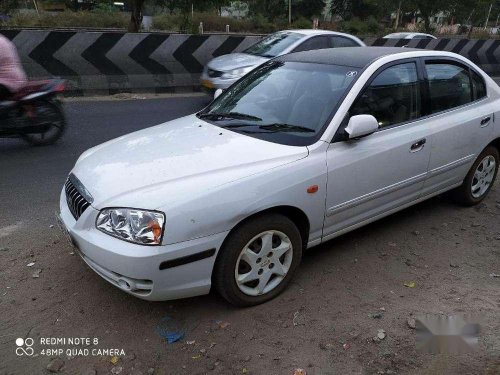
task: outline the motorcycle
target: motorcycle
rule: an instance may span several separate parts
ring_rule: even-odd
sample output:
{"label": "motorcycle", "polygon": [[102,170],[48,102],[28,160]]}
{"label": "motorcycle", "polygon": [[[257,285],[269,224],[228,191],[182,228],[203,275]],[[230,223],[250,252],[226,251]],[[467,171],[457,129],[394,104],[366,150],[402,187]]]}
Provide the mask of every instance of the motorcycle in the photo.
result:
{"label": "motorcycle", "polygon": [[65,89],[65,81],[60,79],[54,79],[42,81],[32,81],[11,97],[6,100],[0,101],[0,138],[21,138],[33,145],[38,146],[51,144],[57,141],[64,133],[66,126],[66,121],[61,102],[58,97]]}

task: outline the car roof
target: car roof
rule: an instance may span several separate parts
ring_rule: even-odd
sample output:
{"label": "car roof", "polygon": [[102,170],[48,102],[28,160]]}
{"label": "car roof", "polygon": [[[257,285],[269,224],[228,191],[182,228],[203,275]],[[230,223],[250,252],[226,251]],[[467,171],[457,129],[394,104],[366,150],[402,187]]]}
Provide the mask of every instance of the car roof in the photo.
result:
{"label": "car roof", "polygon": [[291,29],[287,30],[282,30],[285,32],[289,32],[298,33],[306,36],[315,35],[329,34],[336,35],[348,35],[350,34],[341,33],[327,30],[315,29]]}
{"label": "car roof", "polygon": [[395,32],[397,33],[392,33],[387,35],[383,37],[384,39],[397,38],[413,37],[419,35],[428,36],[434,38],[435,38],[432,34],[416,32]]}
{"label": "car roof", "polygon": [[299,52],[289,54],[278,57],[276,60],[286,62],[303,62],[347,66],[359,68],[363,68],[378,59],[384,56],[414,51],[420,51],[422,50],[411,48],[389,47],[344,47],[340,48],[333,48]]}

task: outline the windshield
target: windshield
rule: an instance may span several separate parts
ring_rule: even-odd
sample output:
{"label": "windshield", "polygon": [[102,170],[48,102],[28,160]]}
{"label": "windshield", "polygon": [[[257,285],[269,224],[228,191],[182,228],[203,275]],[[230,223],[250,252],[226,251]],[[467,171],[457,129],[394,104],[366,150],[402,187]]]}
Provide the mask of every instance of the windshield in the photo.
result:
{"label": "windshield", "polygon": [[284,50],[303,37],[303,35],[301,34],[290,32],[279,32],[270,35],[247,49],[243,51],[244,53],[266,57],[275,57],[282,53]]}
{"label": "windshield", "polygon": [[203,111],[198,114],[199,118],[221,127],[262,139],[278,143],[293,145],[306,145],[314,143],[320,137],[333,113],[342,100],[350,85],[357,78],[359,68],[335,65],[271,61],[258,68],[240,80],[223,93]]}

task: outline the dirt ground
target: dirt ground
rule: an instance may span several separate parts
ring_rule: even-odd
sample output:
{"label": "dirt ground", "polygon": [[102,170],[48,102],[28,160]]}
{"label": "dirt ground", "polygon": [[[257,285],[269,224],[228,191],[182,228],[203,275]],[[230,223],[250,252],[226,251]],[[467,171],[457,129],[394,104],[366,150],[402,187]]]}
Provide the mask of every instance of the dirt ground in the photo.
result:
{"label": "dirt ground", "polygon": [[[83,263],[61,235],[52,216],[31,218],[0,229],[0,374],[45,374],[50,370],[66,374],[292,374],[300,368],[309,374],[500,374],[500,278],[490,274],[500,274],[500,191],[498,184],[483,204],[473,208],[457,207],[445,197],[438,197],[314,248],[305,255],[298,273],[289,288],[275,300],[253,308],[239,309],[230,306],[216,294],[183,300],[151,303],[127,295],[103,280]],[[449,315],[470,313],[481,316],[482,324],[478,351],[463,355],[423,354],[415,350],[416,331],[408,326],[407,319],[420,314]],[[97,338],[98,345],[40,345],[40,338]],[[122,355],[115,356],[109,350],[105,355],[67,356],[66,349],[75,347],[81,349],[117,349]],[[34,356],[16,355],[16,338],[33,338]],[[184,333],[184,338],[170,345],[158,332],[158,326]],[[386,331],[384,340],[373,341],[379,329]],[[47,354],[46,349],[63,349],[63,355]],[[410,281],[416,282],[414,289],[403,286]],[[27,226],[30,221],[36,223],[34,231]]]}

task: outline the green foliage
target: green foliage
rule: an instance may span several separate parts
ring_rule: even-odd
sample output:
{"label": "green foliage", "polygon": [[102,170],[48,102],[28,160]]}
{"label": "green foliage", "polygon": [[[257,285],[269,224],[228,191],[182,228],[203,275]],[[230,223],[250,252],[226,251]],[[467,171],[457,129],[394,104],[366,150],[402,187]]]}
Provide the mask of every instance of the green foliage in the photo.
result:
{"label": "green foliage", "polygon": [[355,17],[351,19],[350,20],[341,22],[341,30],[347,33],[357,35],[366,33],[367,28],[365,22],[356,17]]}
{"label": "green foliage", "polygon": [[96,13],[84,11],[78,12],[67,11],[58,13],[41,13],[39,16],[35,14],[15,14],[9,21],[2,23],[7,26],[28,27],[47,27],[54,28],[59,27],[63,28],[80,27],[103,28],[113,28],[124,29],[128,26],[129,14],[121,12],[105,13]]}
{"label": "green foliage", "polygon": [[212,12],[195,12],[193,20],[190,13],[187,19],[181,14],[164,14],[153,17],[153,29],[178,32],[185,32],[197,34],[200,22],[203,22],[203,29],[207,32],[225,32],[227,24],[230,28],[230,32],[248,32],[267,33],[276,31],[276,26],[270,23],[263,17],[257,17],[250,19],[241,20],[228,17],[222,17]]}
{"label": "green foliage", "polygon": [[340,27],[341,31],[352,34],[357,35],[364,35],[362,36],[371,35],[378,35],[384,31],[377,20],[372,15],[366,20],[364,21],[356,17],[346,21],[340,22]]}
{"label": "green foliage", "polygon": [[[288,20],[288,0],[248,0],[249,8],[251,14],[254,18],[259,15],[264,17],[271,22],[278,22],[281,20]],[[292,0],[292,20],[298,21],[300,19],[310,19],[315,16],[317,17],[321,16],[326,4],[324,0]]]}
{"label": "green foliage", "polygon": [[18,8],[19,4],[19,1],[17,0],[0,0],[0,14],[12,14],[13,11]]}
{"label": "green foliage", "polygon": [[374,16],[370,16],[366,22],[366,29],[369,34],[375,35],[379,33],[381,31],[381,27],[378,21],[377,20]]}
{"label": "green foliage", "polygon": [[115,6],[110,2],[99,2],[101,3],[97,3],[92,10],[93,12],[98,13],[109,13],[116,12],[117,10]]}
{"label": "green foliage", "polygon": [[312,27],[312,21],[309,19],[302,17],[300,17],[292,23],[292,28],[297,29],[311,29]]}
{"label": "green foliage", "polygon": [[255,30],[259,32],[268,33],[273,32],[277,30],[277,26],[271,22],[264,16],[261,14],[255,14],[252,18],[254,24]]}
{"label": "green foliage", "polygon": [[301,18],[310,19],[321,16],[326,4],[324,0],[292,0],[292,18],[297,20]]}

